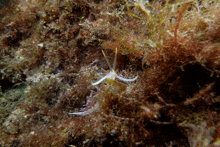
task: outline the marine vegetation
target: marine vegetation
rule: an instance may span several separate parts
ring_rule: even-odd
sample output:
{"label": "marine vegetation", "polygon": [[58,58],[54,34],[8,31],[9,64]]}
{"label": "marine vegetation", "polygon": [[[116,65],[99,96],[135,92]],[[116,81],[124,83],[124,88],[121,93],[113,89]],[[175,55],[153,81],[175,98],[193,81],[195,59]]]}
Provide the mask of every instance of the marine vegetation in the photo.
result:
{"label": "marine vegetation", "polygon": [[[116,80],[114,79],[116,78],[122,80],[120,81],[128,82],[135,81],[138,77],[137,75],[135,78],[131,79],[126,79],[117,75],[115,71],[115,67],[117,58],[117,48],[116,48],[114,61],[113,68],[111,66],[104,52],[102,51],[103,54],[107,62],[110,69],[111,69],[109,73],[98,81],[94,83],[91,84],[94,86],[99,84],[106,79]],[[82,112],[70,113],[68,114],[78,115],[82,115],[82,116],[90,114],[98,109],[99,109],[99,105],[97,102],[96,104],[93,108],[88,111]]]}
{"label": "marine vegetation", "polygon": [[220,146],[220,37],[220,4],[218,0],[13,0],[7,1],[3,0],[0,4],[0,114],[0,146],[20,146],[24,147],[37,146],[43,147],[54,146],[60,147],[117,146],[123,147],[132,146],[162,146],[189,147]]}

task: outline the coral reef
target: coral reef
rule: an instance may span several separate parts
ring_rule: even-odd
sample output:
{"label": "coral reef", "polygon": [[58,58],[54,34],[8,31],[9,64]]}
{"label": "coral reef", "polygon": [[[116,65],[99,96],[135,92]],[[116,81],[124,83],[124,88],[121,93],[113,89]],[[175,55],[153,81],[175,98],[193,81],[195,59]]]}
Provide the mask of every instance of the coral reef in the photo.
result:
{"label": "coral reef", "polygon": [[[189,146],[220,146],[220,77],[220,4],[218,0],[90,0],[11,0],[10,2],[0,1],[0,16],[0,78],[0,107],[1,123],[0,146],[62,146],[66,147],[75,146],[174,146],[182,147]],[[124,82],[116,78],[108,79],[104,82],[92,83],[105,76],[104,70],[113,70],[114,76],[127,77],[139,77],[130,80],[135,82]],[[68,115],[74,112],[91,112],[86,115]],[[101,52],[106,52],[107,64]],[[114,55],[117,51],[117,63]]]}

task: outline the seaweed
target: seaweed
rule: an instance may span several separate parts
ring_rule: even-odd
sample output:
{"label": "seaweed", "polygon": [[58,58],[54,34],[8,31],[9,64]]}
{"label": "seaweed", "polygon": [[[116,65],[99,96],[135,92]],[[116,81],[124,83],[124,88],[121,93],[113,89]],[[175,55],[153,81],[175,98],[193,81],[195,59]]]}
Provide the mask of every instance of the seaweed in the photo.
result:
{"label": "seaweed", "polygon": [[[219,12],[219,2],[215,0],[184,1],[180,0],[150,0],[123,0],[117,1],[99,0],[20,0],[10,2],[0,9],[0,65],[0,84],[1,88],[0,101],[1,128],[0,141],[0,146],[134,146],[219,146],[219,106],[220,102],[219,95],[219,75],[220,71],[219,50]],[[114,63],[114,72],[121,77],[139,77],[133,82],[123,82],[115,78],[92,84],[106,75],[105,71]],[[73,112],[91,112],[86,115],[68,115]],[[102,54],[103,50],[109,60],[107,64]],[[115,49],[117,52],[117,65],[114,59]]]}

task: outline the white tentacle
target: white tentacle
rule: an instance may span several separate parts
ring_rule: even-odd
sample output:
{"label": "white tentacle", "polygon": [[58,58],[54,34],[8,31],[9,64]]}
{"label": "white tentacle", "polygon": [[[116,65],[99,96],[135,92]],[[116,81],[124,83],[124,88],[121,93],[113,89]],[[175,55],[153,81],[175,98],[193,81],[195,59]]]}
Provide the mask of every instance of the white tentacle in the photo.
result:
{"label": "white tentacle", "polygon": [[125,82],[130,82],[135,81],[138,77],[137,75],[135,78],[131,79],[126,79],[117,75],[116,74],[116,78],[117,78]]}
{"label": "white tentacle", "polygon": [[94,86],[99,84],[107,78],[109,77],[109,74],[106,75],[106,76],[102,78],[98,81],[94,83],[91,84]]}

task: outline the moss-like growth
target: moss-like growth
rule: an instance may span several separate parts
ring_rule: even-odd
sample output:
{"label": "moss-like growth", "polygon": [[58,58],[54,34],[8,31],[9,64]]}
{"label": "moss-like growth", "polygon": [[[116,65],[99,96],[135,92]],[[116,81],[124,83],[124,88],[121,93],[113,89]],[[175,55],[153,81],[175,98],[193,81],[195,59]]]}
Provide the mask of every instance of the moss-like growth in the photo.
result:
{"label": "moss-like growth", "polygon": [[[220,100],[219,96],[220,52],[219,47],[220,35],[219,2],[206,0],[195,1],[187,0],[167,1],[163,0],[157,1],[153,0],[149,1],[141,0],[132,1],[128,0],[113,1],[101,0],[20,0],[11,2],[0,9],[0,17],[1,21],[0,28],[0,77],[1,95],[0,99],[1,131],[0,140],[1,146],[114,146],[219,146],[219,104]],[[127,83],[117,80],[107,80],[96,86],[91,84],[105,75],[103,70],[109,70],[102,53],[103,49],[110,60],[110,65],[114,60],[114,55],[116,47],[118,51],[116,70],[118,75],[125,77],[140,77],[135,81]],[[92,112],[82,116],[69,115],[70,112]]]}

